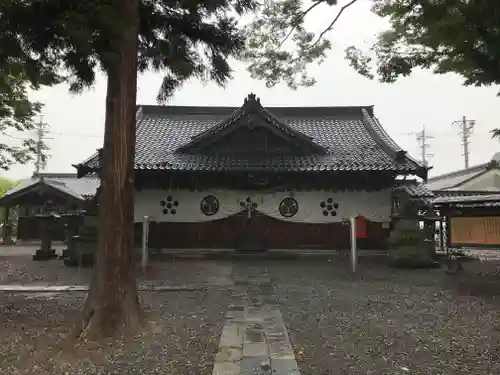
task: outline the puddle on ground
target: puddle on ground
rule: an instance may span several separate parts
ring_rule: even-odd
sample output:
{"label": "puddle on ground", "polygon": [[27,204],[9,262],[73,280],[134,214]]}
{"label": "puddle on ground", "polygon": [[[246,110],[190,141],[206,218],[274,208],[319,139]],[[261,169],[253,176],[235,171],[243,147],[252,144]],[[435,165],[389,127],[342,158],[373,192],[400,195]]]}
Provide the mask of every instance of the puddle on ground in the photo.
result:
{"label": "puddle on ground", "polygon": [[[0,285],[0,292],[34,293],[55,293],[78,292],[86,292],[90,289],[88,285],[51,285],[39,283],[33,283],[29,284],[8,284]],[[192,291],[207,290],[209,286],[203,285],[204,286],[186,285],[156,285],[153,283],[138,283],[138,291]]]}
{"label": "puddle on ground", "polygon": [[9,284],[5,285],[0,285],[0,292],[11,292],[40,293],[49,292],[47,293],[64,292],[83,292],[88,291],[89,287],[86,285],[52,285],[30,284]]}

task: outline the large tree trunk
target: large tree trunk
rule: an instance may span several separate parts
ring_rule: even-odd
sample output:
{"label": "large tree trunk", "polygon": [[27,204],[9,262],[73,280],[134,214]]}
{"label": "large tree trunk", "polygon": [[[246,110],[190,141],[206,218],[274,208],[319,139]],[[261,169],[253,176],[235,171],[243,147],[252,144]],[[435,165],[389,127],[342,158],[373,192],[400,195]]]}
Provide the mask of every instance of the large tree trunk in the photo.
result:
{"label": "large tree trunk", "polygon": [[93,282],[84,307],[83,323],[77,336],[95,339],[100,337],[131,334],[137,331],[141,324],[139,303],[135,277],[135,263],[133,234],[134,194],[133,176],[135,152],[135,130],[137,78],[137,46],[138,4],[137,0],[116,0],[116,17],[120,26],[115,34],[112,46],[114,50],[106,56],[105,65],[107,76],[107,85],[105,131],[101,170],[101,189],[99,199],[99,217],[98,244],[95,259]]}

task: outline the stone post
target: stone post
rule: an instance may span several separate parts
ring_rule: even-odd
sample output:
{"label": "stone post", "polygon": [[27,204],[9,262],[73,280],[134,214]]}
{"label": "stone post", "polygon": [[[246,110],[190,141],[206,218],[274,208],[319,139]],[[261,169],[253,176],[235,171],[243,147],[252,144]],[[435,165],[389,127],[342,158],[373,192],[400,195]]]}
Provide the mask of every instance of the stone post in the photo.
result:
{"label": "stone post", "polygon": [[356,272],[357,260],[357,253],[356,222],[356,218],[350,218],[350,226],[351,248],[351,262],[352,272],[354,273]]}
{"label": "stone post", "polygon": [[40,226],[41,230],[41,247],[37,250],[33,256],[33,260],[45,260],[52,259],[56,257],[55,251],[51,247],[52,243],[51,236],[52,223],[53,217],[49,214],[45,214],[43,215],[39,215],[39,219],[41,224]]}

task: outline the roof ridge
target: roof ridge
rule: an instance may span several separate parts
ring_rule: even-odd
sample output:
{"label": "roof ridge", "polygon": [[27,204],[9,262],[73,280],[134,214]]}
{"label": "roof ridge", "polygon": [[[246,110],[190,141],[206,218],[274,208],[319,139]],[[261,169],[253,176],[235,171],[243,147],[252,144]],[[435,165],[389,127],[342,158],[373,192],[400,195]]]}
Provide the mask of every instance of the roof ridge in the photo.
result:
{"label": "roof ridge", "polygon": [[455,171],[450,172],[436,176],[432,177],[427,180],[427,183],[432,182],[438,181],[445,178],[459,176],[462,174],[469,172],[473,172],[473,171],[482,169],[488,166],[490,162],[486,162],[486,163],[479,164],[471,167],[465,168]]}
{"label": "roof ridge", "polygon": [[[381,126],[375,121],[374,117],[370,116],[367,111],[363,109],[362,112],[363,116],[362,120],[362,124],[373,139],[383,150],[387,155],[396,160],[403,156],[410,159],[418,165],[421,165],[409,156],[407,152],[404,150],[392,140]],[[387,140],[383,138],[383,136],[387,138]]]}
{"label": "roof ridge", "polygon": [[49,178],[53,178],[72,177],[76,177],[77,173],[67,172],[41,172],[37,173],[35,172],[32,177],[35,178],[40,177]]}
{"label": "roof ridge", "polygon": [[266,121],[280,132],[284,132],[288,136],[294,137],[308,143],[315,148],[323,152],[327,152],[323,147],[313,142],[312,138],[288,125],[271,112],[264,107],[262,105],[259,98],[257,98],[255,94],[251,93],[245,98],[243,106],[242,106],[236,110],[228,117],[202,132],[192,137],[190,142],[179,147],[176,151],[185,151],[202,141],[222,132],[229,127],[234,124],[245,115],[249,115],[254,114],[263,117]]}
{"label": "roof ridge", "polygon": [[[273,113],[278,112],[282,115],[296,117],[305,116],[307,117],[312,116],[316,117],[346,115],[360,113],[363,109],[373,115],[373,105],[343,106],[266,106],[265,108]],[[226,114],[228,115],[242,107],[240,106],[199,106],[177,105],[138,105],[138,110],[140,109],[144,115],[170,115],[174,114],[183,115],[201,115]]]}
{"label": "roof ridge", "polygon": [[375,128],[376,124],[366,111],[362,110],[363,117],[362,122],[365,128],[379,146],[390,156],[394,158],[398,151],[404,151],[398,145],[398,149],[395,148],[388,144],[380,135]]}
{"label": "roof ridge", "polygon": [[[63,190],[58,187],[60,187],[65,189],[72,193],[76,197],[80,197],[83,201],[84,197],[81,194],[77,192],[72,189],[65,183],[61,181],[51,180],[49,179],[44,181],[44,183],[49,185],[56,189],[57,189],[62,192],[64,192]],[[55,186],[53,185],[54,183],[55,185]]]}
{"label": "roof ridge", "polygon": [[431,169],[426,165],[414,158],[405,150],[400,146],[394,140],[388,133],[382,125],[378,119],[373,113],[370,115],[367,111],[363,110],[364,117],[368,122],[375,132],[380,140],[386,145],[394,152],[398,153],[399,152],[404,152],[405,156],[413,162],[427,169],[427,170]]}
{"label": "roof ridge", "polygon": [[294,135],[309,141],[312,141],[313,138],[293,128],[270,111],[264,107],[262,105],[260,109],[264,114],[265,114],[270,117],[270,119],[275,121],[278,123],[273,125],[277,125],[282,128],[286,130],[288,132]]}
{"label": "roof ridge", "polygon": [[238,120],[242,115],[243,115],[242,106],[234,111],[228,116],[221,121],[211,127],[210,127],[202,132],[191,137],[192,140],[198,140],[202,138],[210,133],[214,134],[214,131],[219,132],[226,128],[228,126],[233,122]]}

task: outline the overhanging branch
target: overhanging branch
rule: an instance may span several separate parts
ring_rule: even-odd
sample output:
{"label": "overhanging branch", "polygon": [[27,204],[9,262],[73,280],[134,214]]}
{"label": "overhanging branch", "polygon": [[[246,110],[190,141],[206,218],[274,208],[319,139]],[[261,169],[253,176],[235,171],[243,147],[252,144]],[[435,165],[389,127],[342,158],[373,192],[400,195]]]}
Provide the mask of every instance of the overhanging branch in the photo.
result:
{"label": "overhanging branch", "polygon": [[326,34],[327,33],[332,30],[335,24],[338,20],[344,11],[357,2],[359,0],[351,0],[350,2],[343,6],[341,8],[339,12],[326,29],[321,32],[321,33],[315,42],[311,44],[312,45],[308,48],[310,49],[314,48],[322,39]]}

